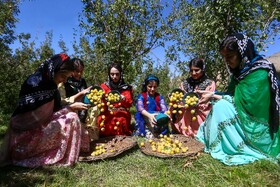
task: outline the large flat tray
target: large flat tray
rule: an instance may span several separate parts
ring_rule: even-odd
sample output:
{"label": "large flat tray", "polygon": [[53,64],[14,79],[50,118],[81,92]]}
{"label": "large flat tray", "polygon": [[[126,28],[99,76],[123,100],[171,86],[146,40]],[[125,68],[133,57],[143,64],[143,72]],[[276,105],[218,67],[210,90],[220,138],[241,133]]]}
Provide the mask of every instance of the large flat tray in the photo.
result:
{"label": "large flat tray", "polygon": [[[132,148],[137,145],[136,139],[134,137],[130,136],[111,136],[109,137],[101,138],[91,143],[91,151],[88,153],[84,153],[80,155],[79,160],[80,161],[87,162],[100,160],[114,157]],[[106,152],[96,156],[91,154],[94,150],[96,146],[100,146],[101,145],[104,144],[104,148],[106,151]]]}
{"label": "large flat tray", "polygon": [[[170,154],[162,153],[155,151],[152,150],[152,145],[149,141],[145,141],[144,144],[144,146],[140,146],[141,151],[145,154],[147,155],[159,157],[163,158],[180,157],[184,157],[193,156],[197,154],[199,152],[203,151],[204,147],[204,144],[193,138],[184,136],[185,135],[175,134],[177,135],[173,135],[173,140],[177,140],[182,143],[182,147],[188,147],[188,150],[185,152],[180,151],[179,153]],[[160,138],[155,138],[154,137],[153,142],[159,142],[160,140]]]}

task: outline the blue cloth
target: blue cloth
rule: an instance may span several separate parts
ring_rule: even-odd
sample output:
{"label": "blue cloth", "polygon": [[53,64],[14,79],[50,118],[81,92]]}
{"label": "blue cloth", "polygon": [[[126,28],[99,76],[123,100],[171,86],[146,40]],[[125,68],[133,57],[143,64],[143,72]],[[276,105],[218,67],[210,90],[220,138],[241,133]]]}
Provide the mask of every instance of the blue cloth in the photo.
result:
{"label": "blue cloth", "polygon": [[[138,97],[137,101],[136,106],[137,111],[135,115],[136,124],[135,126],[135,130],[133,134],[134,135],[148,137],[148,136],[152,136],[152,132],[147,128],[145,124],[146,124],[144,117],[141,113],[145,108],[144,107],[144,98],[142,94],[139,94]],[[155,98],[148,96],[148,93],[147,96],[147,103],[146,101],[147,107],[147,111],[152,114],[162,112],[160,113],[165,113],[163,112],[167,111],[167,107],[165,103],[164,99],[162,95],[160,95],[160,111],[157,111],[156,108],[156,102]],[[161,128],[161,130],[160,134],[166,134],[169,132],[168,127],[168,125],[167,124],[165,128]]]}

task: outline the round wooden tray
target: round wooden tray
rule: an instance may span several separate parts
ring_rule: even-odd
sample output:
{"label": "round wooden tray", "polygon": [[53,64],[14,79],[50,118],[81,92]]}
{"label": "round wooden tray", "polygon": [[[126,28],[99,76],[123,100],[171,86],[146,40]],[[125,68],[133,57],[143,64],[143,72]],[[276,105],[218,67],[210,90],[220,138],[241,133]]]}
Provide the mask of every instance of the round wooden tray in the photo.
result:
{"label": "round wooden tray", "polygon": [[[84,153],[80,155],[79,160],[79,161],[83,161],[86,162],[100,160],[112,157],[114,157],[132,148],[137,145],[136,139],[134,137],[130,136],[111,136],[109,137],[101,138],[91,143],[91,151],[88,153]],[[101,146],[99,145],[104,144],[104,148],[106,151],[106,152],[96,156],[91,155],[91,154],[94,150],[96,146]]]}
{"label": "round wooden tray", "polygon": [[[188,147],[188,149],[184,154],[183,152],[171,154],[160,153],[152,150],[151,143],[147,141],[144,142],[144,146],[140,146],[141,151],[145,154],[148,155],[164,158],[178,157],[182,157],[193,156],[197,154],[199,152],[203,151],[204,147],[204,144],[193,138],[187,137],[186,136],[177,134],[178,135],[173,135],[173,140],[178,140],[182,143],[182,147]],[[155,139],[151,139],[155,142],[159,142],[160,140],[160,138],[153,138]]]}

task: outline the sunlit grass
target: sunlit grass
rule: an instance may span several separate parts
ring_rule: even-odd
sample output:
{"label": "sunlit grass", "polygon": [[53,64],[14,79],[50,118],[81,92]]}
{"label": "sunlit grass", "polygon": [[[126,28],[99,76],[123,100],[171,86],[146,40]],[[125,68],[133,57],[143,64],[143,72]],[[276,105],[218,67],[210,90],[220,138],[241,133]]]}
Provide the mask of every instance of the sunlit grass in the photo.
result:
{"label": "sunlit grass", "polygon": [[[77,164],[73,167],[47,167],[32,169],[11,166],[2,168],[0,172],[0,186],[279,186],[280,172],[280,166],[268,161],[259,161],[251,164],[240,166],[227,166],[214,159],[207,154],[202,154],[198,158],[193,160],[185,158],[172,158],[164,159],[145,155],[136,147],[131,150],[117,157],[111,159],[107,159],[95,162],[83,162]],[[191,161],[188,166],[184,167],[187,161]]]}

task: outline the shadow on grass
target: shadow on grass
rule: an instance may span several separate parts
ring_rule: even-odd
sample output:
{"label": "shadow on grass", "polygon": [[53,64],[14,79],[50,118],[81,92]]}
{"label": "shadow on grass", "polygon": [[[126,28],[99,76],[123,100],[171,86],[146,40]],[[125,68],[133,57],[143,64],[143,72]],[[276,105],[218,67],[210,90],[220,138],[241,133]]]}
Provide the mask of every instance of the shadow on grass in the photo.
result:
{"label": "shadow on grass", "polygon": [[54,169],[49,167],[43,168],[44,167],[35,168],[35,169],[13,166],[6,166],[1,168],[0,169],[0,186],[27,186],[34,186],[34,184],[43,184],[47,181],[51,181],[52,180],[52,176],[54,173]]}

